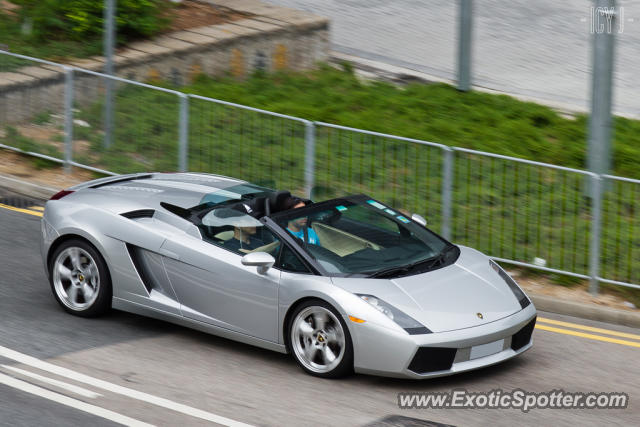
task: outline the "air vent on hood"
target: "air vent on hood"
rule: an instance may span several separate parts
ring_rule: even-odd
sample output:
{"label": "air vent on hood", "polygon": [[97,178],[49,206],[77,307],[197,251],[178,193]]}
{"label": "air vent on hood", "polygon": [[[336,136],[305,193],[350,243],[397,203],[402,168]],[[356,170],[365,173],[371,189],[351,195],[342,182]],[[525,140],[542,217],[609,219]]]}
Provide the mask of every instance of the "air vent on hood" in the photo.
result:
{"label": "air vent on hood", "polygon": [[139,209],[141,210],[136,210],[120,214],[123,216],[129,219],[150,218],[154,216],[155,210],[151,209]]}

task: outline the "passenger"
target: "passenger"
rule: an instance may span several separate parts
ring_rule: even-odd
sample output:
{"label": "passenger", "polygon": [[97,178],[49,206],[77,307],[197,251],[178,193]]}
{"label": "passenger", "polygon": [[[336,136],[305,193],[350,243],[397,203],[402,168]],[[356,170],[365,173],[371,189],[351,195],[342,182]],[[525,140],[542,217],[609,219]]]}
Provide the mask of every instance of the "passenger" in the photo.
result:
{"label": "passenger", "polygon": [[[304,241],[305,231],[308,239],[305,241],[310,244],[321,245],[317,233],[311,228],[307,227],[308,217],[304,216],[304,217],[297,218],[288,222],[287,229],[294,236]],[[301,199],[292,196],[283,203],[282,210],[297,209],[305,206],[305,202]]]}

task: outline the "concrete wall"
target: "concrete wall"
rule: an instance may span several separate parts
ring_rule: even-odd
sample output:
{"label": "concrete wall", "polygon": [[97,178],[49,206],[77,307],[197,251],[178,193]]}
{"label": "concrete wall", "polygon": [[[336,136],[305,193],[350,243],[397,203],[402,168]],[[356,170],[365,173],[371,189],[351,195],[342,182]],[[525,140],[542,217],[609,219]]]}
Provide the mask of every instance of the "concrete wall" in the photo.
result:
{"label": "concrete wall", "polygon": [[[305,70],[313,68],[317,62],[327,61],[329,50],[329,24],[327,19],[296,10],[266,4],[256,0],[215,0],[210,3],[251,14],[249,18],[218,25],[205,26],[167,34],[151,40],[133,43],[117,52],[115,58],[115,69],[118,76],[139,81],[167,80],[179,85],[188,84],[197,74],[204,73],[213,77],[228,74],[241,78],[258,69],[272,71],[280,69]],[[0,126],[28,121],[40,112],[62,113],[64,102],[64,76],[60,67],[34,64],[11,72],[0,73]],[[74,70],[74,104],[81,106],[105,92],[103,79],[79,70]],[[86,70],[102,72],[104,65],[102,56],[73,61],[69,65]]]}

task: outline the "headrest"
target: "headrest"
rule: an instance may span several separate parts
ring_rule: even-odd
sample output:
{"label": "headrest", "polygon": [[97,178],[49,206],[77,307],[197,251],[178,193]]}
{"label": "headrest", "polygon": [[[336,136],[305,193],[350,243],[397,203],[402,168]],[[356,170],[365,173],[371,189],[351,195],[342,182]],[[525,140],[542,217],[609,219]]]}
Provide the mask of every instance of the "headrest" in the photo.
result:
{"label": "headrest", "polygon": [[289,201],[289,199],[293,199],[293,197],[289,191],[281,190],[274,193],[270,194],[268,198],[269,210],[268,214],[278,212],[286,209],[285,203]]}
{"label": "headrest", "polygon": [[260,219],[264,214],[266,197],[257,197],[257,198],[240,201],[230,205],[231,209],[250,215],[255,218]]}

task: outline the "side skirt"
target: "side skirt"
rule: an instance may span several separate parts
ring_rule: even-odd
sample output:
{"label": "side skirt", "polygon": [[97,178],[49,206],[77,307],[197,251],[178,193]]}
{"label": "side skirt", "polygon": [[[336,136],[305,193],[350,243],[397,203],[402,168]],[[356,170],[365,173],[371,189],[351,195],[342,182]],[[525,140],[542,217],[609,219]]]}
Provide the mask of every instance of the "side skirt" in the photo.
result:
{"label": "side skirt", "polygon": [[117,297],[113,297],[112,302],[112,308],[157,319],[170,322],[178,325],[198,330],[207,333],[236,341],[274,351],[281,353],[287,353],[286,347],[281,344],[268,341],[219,327],[195,320],[189,319],[182,316],[148,307],[137,303],[122,299]]}

